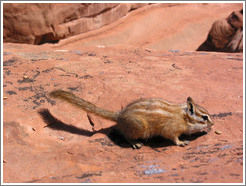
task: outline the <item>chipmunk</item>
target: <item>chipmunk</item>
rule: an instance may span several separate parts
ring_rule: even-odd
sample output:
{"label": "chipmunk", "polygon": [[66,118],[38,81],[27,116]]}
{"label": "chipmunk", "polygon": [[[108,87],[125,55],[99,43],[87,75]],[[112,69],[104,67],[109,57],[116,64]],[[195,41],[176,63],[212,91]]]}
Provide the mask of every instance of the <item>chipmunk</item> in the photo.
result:
{"label": "chipmunk", "polygon": [[194,103],[191,97],[187,97],[187,103],[183,104],[177,104],[169,102],[160,98],[141,99],[134,101],[121,110],[115,112],[103,109],[96,106],[95,105],[76,96],[73,93],[61,90],[54,90],[49,95],[54,98],[64,100],[88,112],[109,120],[116,122],[116,128],[132,146],[135,150],[141,148],[143,144],[138,141],[138,139],[147,139],[157,135],[172,140],[176,145],[181,146],[188,145],[189,141],[180,141],[178,137],[182,134],[190,134],[210,130],[213,122],[207,110]]}

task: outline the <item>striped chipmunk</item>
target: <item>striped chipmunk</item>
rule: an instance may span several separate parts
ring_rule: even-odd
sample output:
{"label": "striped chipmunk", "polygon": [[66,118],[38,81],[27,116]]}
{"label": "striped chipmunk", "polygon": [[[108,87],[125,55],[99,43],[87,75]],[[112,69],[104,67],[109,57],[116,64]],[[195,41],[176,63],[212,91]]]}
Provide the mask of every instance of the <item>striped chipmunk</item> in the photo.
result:
{"label": "striped chipmunk", "polygon": [[116,122],[116,128],[132,146],[135,150],[141,148],[143,144],[138,141],[138,139],[147,139],[157,135],[173,141],[175,145],[182,146],[188,145],[189,141],[180,141],[178,137],[182,134],[190,134],[198,132],[206,132],[210,131],[213,124],[213,122],[207,110],[194,103],[194,101],[189,96],[186,103],[182,104],[175,104],[159,98],[140,99],[134,101],[121,110],[115,112],[100,108],[91,103],[76,96],[73,93],[61,90],[55,90],[50,93],[51,97],[63,100],[88,112],[109,120]]}

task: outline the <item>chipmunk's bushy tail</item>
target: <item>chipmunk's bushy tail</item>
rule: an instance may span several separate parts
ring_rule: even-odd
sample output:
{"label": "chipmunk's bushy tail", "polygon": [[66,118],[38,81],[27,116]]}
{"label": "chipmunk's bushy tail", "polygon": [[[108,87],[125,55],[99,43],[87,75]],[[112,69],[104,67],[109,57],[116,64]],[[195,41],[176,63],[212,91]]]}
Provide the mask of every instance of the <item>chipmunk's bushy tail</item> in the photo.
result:
{"label": "chipmunk's bushy tail", "polygon": [[78,97],[73,94],[73,93],[61,90],[55,90],[51,92],[49,94],[51,97],[60,99],[68,102],[86,111],[94,114],[103,118],[116,122],[118,117],[118,113],[116,112],[115,112],[100,108],[93,104]]}

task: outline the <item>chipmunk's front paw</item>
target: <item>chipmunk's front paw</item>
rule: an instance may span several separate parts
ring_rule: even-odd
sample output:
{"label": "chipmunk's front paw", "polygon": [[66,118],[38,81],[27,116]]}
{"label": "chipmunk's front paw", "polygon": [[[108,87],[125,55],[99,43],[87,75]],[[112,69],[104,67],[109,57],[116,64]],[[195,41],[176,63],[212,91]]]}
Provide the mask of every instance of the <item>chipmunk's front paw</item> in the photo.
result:
{"label": "chipmunk's front paw", "polygon": [[189,141],[185,140],[186,141],[180,141],[180,143],[176,145],[183,147],[189,144]]}
{"label": "chipmunk's front paw", "polygon": [[132,145],[133,149],[139,149],[144,145],[140,142],[133,144]]}
{"label": "chipmunk's front paw", "polygon": [[127,140],[130,145],[131,143],[132,148],[135,149],[140,149],[143,145],[144,144],[135,139],[125,139]]}
{"label": "chipmunk's front paw", "polygon": [[189,141],[185,140],[186,141],[181,141],[177,138],[176,137],[175,141],[174,141],[176,145],[183,147],[189,144]]}

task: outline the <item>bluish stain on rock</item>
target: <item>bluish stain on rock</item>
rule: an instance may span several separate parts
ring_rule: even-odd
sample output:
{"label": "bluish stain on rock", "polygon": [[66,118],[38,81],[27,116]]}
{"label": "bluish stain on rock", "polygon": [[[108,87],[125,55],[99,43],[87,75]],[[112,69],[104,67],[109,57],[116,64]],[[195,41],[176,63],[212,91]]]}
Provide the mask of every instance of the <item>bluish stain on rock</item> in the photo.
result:
{"label": "bluish stain on rock", "polygon": [[233,147],[235,145],[224,145],[225,146],[221,147],[221,151],[222,150],[228,149]]}
{"label": "bluish stain on rock", "polygon": [[169,50],[169,51],[174,53],[181,52],[179,50]]}
{"label": "bluish stain on rock", "polygon": [[220,158],[216,157],[214,158],[210,158],[208,161],[208,163],[216,161]]}
{"label": "bluish stain on rock", "polygon": [[153,168],[155,169],[148,169],[144,170],[143,174],[144,173],[146,175],[161,174],[159,173],[167,172],[165,170],[160,168],[159,169]]}

